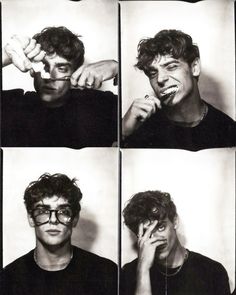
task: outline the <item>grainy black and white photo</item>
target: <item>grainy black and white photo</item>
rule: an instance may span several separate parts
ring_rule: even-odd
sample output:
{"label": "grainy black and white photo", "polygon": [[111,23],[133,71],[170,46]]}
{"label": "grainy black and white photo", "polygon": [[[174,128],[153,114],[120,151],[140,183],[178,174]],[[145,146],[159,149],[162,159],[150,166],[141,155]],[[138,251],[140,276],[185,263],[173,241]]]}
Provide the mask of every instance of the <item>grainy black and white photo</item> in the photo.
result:
{"label": "grainy black and white photo", "polygon": [[3,166],[3,261],[4,269],[1,275],[1,294],[91,294],[117,294],[117,257],[118,201],[118,188],[117,149],[95,149],[76,151],[65,149],[4,149]]}
{"label": "grainy black and white photo", "polygon": [[183,1],[126,1],[121,3],[122,26],[121,35],[122,100],[123,121],[122,125],[123,147],[134,148],[168,148],[185,149],[194,151],[209,148],[232,147],[236,146],[235,99],[235,46],[233,1],[200,1],[196,3],[187,3]]}
{"label": "grainy black and white photo", "polygon": [[2,116],[2,146],[9,147],[68,147],[72,148],[95,147],[108,147],[117,141],[117,81],[118,70],[117,55],[117,4],[113,1],[83,2],[61,1],[42,1],[36,2],[26,0],[20,1],[14,0],[10,1],[2,0],[2,38],[3,48],[2,52],[3,80],[3,86],[1,110]]}
{"label": "grainy black and white photo", "polygon": [[178,294],[205,295],[222,294],[229,295],[235,289],[235,175],[234,171],[235,155],[235,150],[214,149],[195,153],[177,150],[124,150],[122,162],[122,259],[121,294],[130,295],[146,294],[155,295]]}

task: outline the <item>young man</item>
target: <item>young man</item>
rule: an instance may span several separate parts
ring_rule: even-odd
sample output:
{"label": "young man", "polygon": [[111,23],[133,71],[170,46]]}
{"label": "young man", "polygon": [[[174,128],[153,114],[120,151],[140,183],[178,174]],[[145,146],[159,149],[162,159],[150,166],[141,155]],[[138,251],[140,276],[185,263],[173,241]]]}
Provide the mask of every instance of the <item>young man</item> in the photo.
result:
{"label": "young man", "polygon": [[178,225],[178,218],[175,205],[171,199],[169,194],[158,191],[148,191],[138,193],[131,198],[123,212],[125,223],[131,231],[137,235],[138,241],[138,258],[124,266],[121,283],[122,294],[129,295],[155,295],[153,294],[164,295],[168,294],[177,295],[197,295],[230,294],[228,278],[227,274],[224,268],[221,264],[202,255],[188,250],[180,242],[176,233],[176,229]]}
{"label": "young man", "polygon": [[97,294],[104,295],[116,294],[117,284],[117,266],[111,261],[71,245],[71,239],[72,231],[79,219],[80,205],[82,194],[74,179],[69,179],[66,175],[60,174],[44,174],[36,181],[29,184],[24,193],[24,199],[28,215],[29,225],[35,228],[36,244],[35,249],[6,266],[3,271],[1,277],[1,294],[25,294],[23,295],[32,294],[37,295],[48,294],[55,295],[53,294],[74,295],[72,294],[91,295]]}
{"label": "young man", "polygon": [[200,73],[200,59],[198,47],[192,43],[192,38],[188,35],[180,31],[174,30],[162,30],[152,38],[144,39],[140,41],[138,48],[138,60],[136,67],[144,72],[149,79],[152,88],[156,96],[147,96],[134,101],[125,115],[123,121],[123,129],[124,147],[145,148],[180,148],[190,150],[198,150],[207,148],[230,147],[236,145],[236,126],[234,121],[229,117],[202,99],[199,92],[198,84],[198,80]]}
{"label": "young man", "polygon": [[117,139],[117,98],[113,93],[95,90],[100,87],[103,81],[111,79],[117,76],[117,62],[110,60],[101,61],[84,66],[84,45],[80,39],[65,27],[47,27],[32,38],[14,35],[3,50],[3,67],[12,64],[23,72],[29,71],[34,79],[34,85],[36,92],[25,92],[22,88],[2,92],[2,146],[9,147],[69,147],[73,148],[92,147],[110,147]]}

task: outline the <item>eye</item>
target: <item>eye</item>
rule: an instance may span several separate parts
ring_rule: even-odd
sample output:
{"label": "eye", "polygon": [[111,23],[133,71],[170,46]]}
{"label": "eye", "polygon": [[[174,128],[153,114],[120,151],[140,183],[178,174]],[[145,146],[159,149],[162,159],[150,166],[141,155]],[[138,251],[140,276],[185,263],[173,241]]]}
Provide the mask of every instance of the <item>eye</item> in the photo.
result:
{"label": "eye", "polygon": [[165,230],[166,226],[165,228],[165,225],[160,225],[157,227],[157,231],[161,232]]}
{"label": "eye", "polygon": [[59,66],[58,68],[59,72],[64,73],[68,72],[69,68],[68,66]]}
{"label": "eye", "polygon": [[172,71],[176,69],[178,67],[177,64],[171,64],[167,66],[166,69],[170,71]]}
{"label": "eye", "polygon": [[151,70],[147,72],[147,76],[151,79],[156,77],[157,73],[157,71],[153,70]]}
{"label": "eye", "polygon": [[39,208],[35,210],[34,213],[35,216],[46,214],[49,214],[49,210],[44,208]]}
{"label": "eye", "polygon": [[66,208],[58,210],[58,214],[67,216],[71,217],[72,216],[72,212],[70,208]]}

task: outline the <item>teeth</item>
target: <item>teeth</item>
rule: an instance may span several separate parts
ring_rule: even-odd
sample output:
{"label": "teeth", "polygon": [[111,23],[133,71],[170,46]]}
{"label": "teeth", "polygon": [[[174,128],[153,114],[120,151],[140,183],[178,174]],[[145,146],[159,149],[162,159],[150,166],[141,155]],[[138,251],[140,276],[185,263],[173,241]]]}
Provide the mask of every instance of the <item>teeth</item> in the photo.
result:
{"label": "teeth", "polygon": [[177,86],[172,86],[168,88],[163,92],[162,91],[161,96],[164,96],[177,92],[178,88]]}

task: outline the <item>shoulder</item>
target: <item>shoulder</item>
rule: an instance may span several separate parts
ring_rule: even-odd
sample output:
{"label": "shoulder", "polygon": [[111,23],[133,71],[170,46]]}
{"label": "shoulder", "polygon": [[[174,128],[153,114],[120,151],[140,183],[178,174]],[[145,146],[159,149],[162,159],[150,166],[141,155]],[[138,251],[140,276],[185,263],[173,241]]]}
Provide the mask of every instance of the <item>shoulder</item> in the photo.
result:
{"label": "shoulder", "polygon": [[208,108],[208,112],[209,118],[210,116],[213,120],[213,118],[218,121],[222,122],[223,121],[225,123],[235,124],[235,121],[229,116],[212,105],[206,102],[205,103],[207,104]]}
{"label": "shoulder", "polygon": [[117,267],[115,263],[109,259],[105,258],[93,253],[77,247],[75,246],[73,246],[75,258],[77,258],[80,262],[88,265],[95,266],[95,265],[100,268],[107,267],[105,268],[116,269],[116,267]]}
{"label": "shoulder", "polygon": [[202,268],[209,270],[211,272],[215,272],[226,273],[226,271],[222,264],[208,257],[198,253],[191,251],[189,251],[189,261],[195,265]]}
{"label": "shoulder", "polygon": [[82,90],[78,89],[71,89],[71,94],[72,98],[78,98],[82,100],[98,100],[96,99],[104,100],[102,99],[107,100],[116,101],[117,99],[117,95],[114,94],[110,91],[104,91],[92,89],[86,89]]}
{"label": "shoulder", "polygon": [[125,273],[131,273],[132,275],[132,272],[135,276],[136,272],[137,264],[138,259],[137,258],[135,259],[134,260],[130,262],[125,264],[122,269],[122,272]]}
{"label": "shoulder", "polygon": [[19,105],[33,103],[38,99],[37,93],[33,91],[29,92],[24,92],[24,90],[22,89],[13,89],[9,90],[6,90],[2,91],[2,101],[4,105],[4,106],[11,105]]}
{"label": "shoulder", "polygon": [[26,269],[28,265],[32,264],[33,258],[33,250],[31,250],[31,251],[24,255],[18,258],[3,268],[3,273],[7,274],[16,273],[18,274]]}

